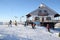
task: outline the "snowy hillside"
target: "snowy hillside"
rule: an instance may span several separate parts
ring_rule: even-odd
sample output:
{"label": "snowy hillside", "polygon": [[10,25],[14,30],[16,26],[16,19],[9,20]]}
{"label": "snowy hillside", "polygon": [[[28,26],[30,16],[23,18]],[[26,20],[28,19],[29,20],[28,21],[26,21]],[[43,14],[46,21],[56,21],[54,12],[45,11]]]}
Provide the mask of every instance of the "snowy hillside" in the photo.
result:
{"label": "snowy hillside", "polygon": [[28,26],[24,27],[24,25],[20,25],[16,26],[13,25],[12,27],[8,27],[8,25],[0,25],[0,40],[60,40],[60,37],[58,35],[59,31],[55,30],[51,30],[51,33],[49,33],[45,27],[42,27],[36,26],[36,29],[32,29],[31,26]]}

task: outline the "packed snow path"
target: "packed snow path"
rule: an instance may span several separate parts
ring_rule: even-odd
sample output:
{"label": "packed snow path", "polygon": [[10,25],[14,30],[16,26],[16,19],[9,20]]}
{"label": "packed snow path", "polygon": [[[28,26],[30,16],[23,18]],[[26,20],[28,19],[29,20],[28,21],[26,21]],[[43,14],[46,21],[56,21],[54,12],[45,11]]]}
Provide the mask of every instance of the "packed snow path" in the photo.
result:
{"label": "packed snow path", "polygon": [[46,28],[42,27],[36,26],[36,29],[32,29],[31,26],[28,26],[24,27],[24,25],[20,25],[16,26],[13,25],[12,27],[8,27],[7,25],[0,25],[0,40],[60,40],[60,37],[57,36],[53,34],[56,32],[52,31],[54,33],[49,33]]}

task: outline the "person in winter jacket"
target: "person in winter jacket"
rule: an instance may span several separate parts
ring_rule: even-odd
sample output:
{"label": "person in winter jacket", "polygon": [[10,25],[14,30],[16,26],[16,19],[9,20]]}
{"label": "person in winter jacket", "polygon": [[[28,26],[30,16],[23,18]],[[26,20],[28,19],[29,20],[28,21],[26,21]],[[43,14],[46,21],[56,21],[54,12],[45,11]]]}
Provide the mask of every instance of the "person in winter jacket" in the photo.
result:
{"label": "person in winter jacket", "polygon": [[50,32],[50,27],[48,23],[47,26],[48,32]]}
{"label": "person in winter jacket", "polygon": [[15,26],[17,26],[17,21],[15,19]]}
{"label": "person in winter jacket", "polygon": [[8,26],[11,26],[12,28],[12,20],[10,20]]}
{"label": "person in winter jacket", "polygon": [[35,26],[36,24],[32,22],[31,24],[33,29],[35,29]]}

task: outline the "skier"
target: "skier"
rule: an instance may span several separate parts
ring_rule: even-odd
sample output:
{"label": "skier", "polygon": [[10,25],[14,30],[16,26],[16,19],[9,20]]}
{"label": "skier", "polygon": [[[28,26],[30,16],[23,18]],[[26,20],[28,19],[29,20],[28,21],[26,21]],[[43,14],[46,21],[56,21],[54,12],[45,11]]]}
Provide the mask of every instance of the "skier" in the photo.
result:
{"label": "skier", "polygon": [[12,19],[11,21],[10,19],[8,27],[9,26],[13,27],[12,26]]}
{"label": "skier", "polygon": [[26,28],[27,24],[27,21],[25,21],[24,25]]}
{"label": "skier", "polygon": [[48,23],[47,26],[48,32],[50,32],[50,27]]}
{"label": "skier", "polygon": [[35,25],[36,25],[33,21],[31,24],[33,29],[35,29]]}
{"label": "skier", "polygon": [[24,26],[26,26],[26,22],[25,20]]}
{"label": "skier", "polygon": [[15,19],[15,26],[17,26],[17,21]]}

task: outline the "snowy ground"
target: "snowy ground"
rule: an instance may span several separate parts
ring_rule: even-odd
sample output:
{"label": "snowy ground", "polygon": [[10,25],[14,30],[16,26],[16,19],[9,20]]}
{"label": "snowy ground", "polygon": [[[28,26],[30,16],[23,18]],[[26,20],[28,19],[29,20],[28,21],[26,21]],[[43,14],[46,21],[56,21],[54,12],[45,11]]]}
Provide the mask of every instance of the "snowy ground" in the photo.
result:
{"label": "snowy ground", "polygon": [[45,27],[42,27],[36,26],[36,29],[32,29],[31,26],[27,26],[25,27],[22,25],[15,26],[13,25],[12,27],[8,27],[8,25],[0,25],[0,40],[60,40],[60,36],[59,38],[58,34],[60,31],[60,30],[54,29],[56,30],[52,30],[51,28],[51,33],[49,33]]}

